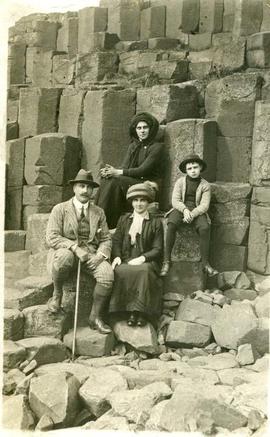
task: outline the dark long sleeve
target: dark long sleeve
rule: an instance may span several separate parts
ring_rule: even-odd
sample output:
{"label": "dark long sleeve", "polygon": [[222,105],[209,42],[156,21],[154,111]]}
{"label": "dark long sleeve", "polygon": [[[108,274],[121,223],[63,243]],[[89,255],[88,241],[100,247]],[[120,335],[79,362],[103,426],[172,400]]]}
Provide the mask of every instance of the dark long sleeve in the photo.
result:
{"label": "dark long sleeve", "polygon": [[130,153],[127,157],[123,164],[123,175],[131,177],[138,178],[142,177],[145,178],[149,177],[150,178],[154,176],[160,177],[161,175],[158,174],[160,168],[163,163],[163,152],[164,148],[163,144],[156,143],[149,146],[148,153],[146,157],[143,161],[138,167],[130,168],[126,168],[128,165],[128,161],[130,157]]}
{"label": "dark long sleeve", "polygon": [[118,257],[122,258],[122,247],[124,235],[123,234],[123,228],[124,218],[123,216],[119,218],[116,229],[115,233],[113,234],[112,241],[112,259]]}
{"label": "dark long sleeve", "polygon": [[153,222],[152,226],[154,226],[154,240],[153,240],[151,249],[141,254],[142,255],[146,258],[146,261],[149,261],[158,260],[159,257],[161,257],[163,249],[163,227],[160,219],[154,219]]}

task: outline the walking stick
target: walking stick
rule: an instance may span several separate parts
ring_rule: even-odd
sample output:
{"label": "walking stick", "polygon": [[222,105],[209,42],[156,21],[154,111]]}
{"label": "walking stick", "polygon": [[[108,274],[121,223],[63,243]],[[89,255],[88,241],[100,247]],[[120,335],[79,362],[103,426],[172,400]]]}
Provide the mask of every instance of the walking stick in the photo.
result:
{"label": "walking stick", "polygon": [[79,259],[78,264],[77,276],[76,287],[75,305],[74,322],[73,343],[72,344],[72,361],[74,361],[75,354],[76,336],[77,324],[78,312],[79,294],[80,276],[81,265],[81,261]]}

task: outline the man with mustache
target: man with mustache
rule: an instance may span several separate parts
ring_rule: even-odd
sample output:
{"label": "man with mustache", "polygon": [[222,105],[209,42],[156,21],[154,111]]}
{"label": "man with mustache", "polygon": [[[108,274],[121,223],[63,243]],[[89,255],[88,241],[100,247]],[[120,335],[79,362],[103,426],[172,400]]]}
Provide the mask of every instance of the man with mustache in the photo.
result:
{"label": "man with mustache", "polygon": [[113,271],[109,262],[111,251],[111,238],[106,221],[105,215],[103,210],[90,202],[94,188],[100,186],[93,179],[91,172],[80,169],[75,179],[68,182],[73,186],[74,196],[66,202],[62,202],[54,207],[49,218],[46,235],[46,240],[50,250],[48,256],[48,269],[52,276],[54,284],[54,290],[52,298],[48,302],[49,312],[56,313],[61,309],[62,291],[63,284],[72,271],[76,271],[79,259],[82,265],[82,270],[96,279],[96,285],[93,294],[93,303],[89,319],[89,326],[103,334],[111,332],[110,327],[103,322],[104,308],[111,294],[113,279]]}

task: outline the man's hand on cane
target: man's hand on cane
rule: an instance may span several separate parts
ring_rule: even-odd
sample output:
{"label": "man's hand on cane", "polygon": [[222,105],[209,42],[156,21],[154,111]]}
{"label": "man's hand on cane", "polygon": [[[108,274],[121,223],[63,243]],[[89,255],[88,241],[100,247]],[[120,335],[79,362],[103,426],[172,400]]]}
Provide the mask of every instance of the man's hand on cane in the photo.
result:
{"label": "man's hand on cane", "polygon": [[86,262],[88,259],[88,254],[87,250],[84,249],[78,246],[73,250],[73,252],[79,259],[82,263]]}
{"label": "man's hand on cane", "polygon": [[88,255],[88,259],[86,263],[92,270],[96,269],[99,264],[104,260],[104,256],[102,254],[98,253],[93,255],[89,254]]}

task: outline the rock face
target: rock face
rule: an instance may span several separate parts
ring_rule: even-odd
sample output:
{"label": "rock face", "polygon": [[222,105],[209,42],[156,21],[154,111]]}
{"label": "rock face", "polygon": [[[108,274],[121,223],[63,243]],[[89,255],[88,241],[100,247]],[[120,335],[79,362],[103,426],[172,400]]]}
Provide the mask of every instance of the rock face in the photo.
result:
{"label": "rock face", "polygon": [[[81,327],[77,329],[76,336],[75,351],[77,355],[84,355],[94,357],[99,357],[109,355],[114,345],[115,340],[113,333],[107,334],[105,335],[93,330],[88,327]],[[70,330],[64,337],[63,341],[68,348],[72,349],[73,335],[73,330]]]}
{"label": "rock face", "polygon": [[176,314],[175,320],[179,320],[191,322],[196,323],[207,326],[211,326],[214,321],[216,316],[221,310],[220,308],[195,300],[189,299],[185,299],[180,305]]}
{"label": "rock face", "polygon": [[18,395],[13,397],[12,397],[4,402],[3,407],[3,427],[8,429],[28,431],[29,430],[33,430],[35,425],[35,419],[33,414],[24,395]]}
{"label": "rock face", "polygon": [[[60,426],[63,427],[67,427],[72,424],[79,409],[79,401],[78,392],[80,384],[76,378],[67,373],[60,373],[49,376],[45,375],[32,379],[30,384],[29,401],[31,408],[35,414],[40,419],[45,414],[49,416],[53,421],[56,428]],[[58,390],[54,390],[56,386]]]}
{"label": "rock face", "polygon": [[126,380],[122,377],[120,373],[113,371],[109,369],[91,369],[90,375],[86,382],[80,387],[79,394],[84,403],[94,416],[99,417],[103,415],[106,411],[110,409],[110,405],[108,399],[111,393],[121,391],[127,389],[127,384]]}
{"label": "rock face", "polygon": [[143,327],[136,328],[128,326],[125,321],[119,321],[114,326],[114,331],[116,338],[122,342],[127,343],[132,346],[136,349],[140,351],[148,352],[149,353],[153,353],[157,352],[158,347],[157,338],[156,332],[152,325],[149,323]]}
{"label": "rock face", "polygon": [[67,355],[65,346],[60,340],[48,337],[35,337],[31,338],[27,338],[20,340],[15,343],[19,346],[23,347],[26,351],[26,358],[30,361],[34,359],[40,367],[40,365],[66,360],[65,359]]}
{"label": "rock face", "polygon": [[201,324],[181,321],[172,321],[168,328],[166,339],[166,345],[173,347],[178,347],[191,345],[201,347],[206,346],[210,341],[211,333],[211,329],[207,326]]}
{"label": "rock face", "polygon": [[23,314],[25,319],[24,332],[24,337],[26,338],[36,336],[50,336],[60,338],[66,333],[69,327],[70,322],[70,318],[68,314],[63,313],[53,314],[49,312],[46,305],[35,305],[37,306],[32,306],[23,310]]}

